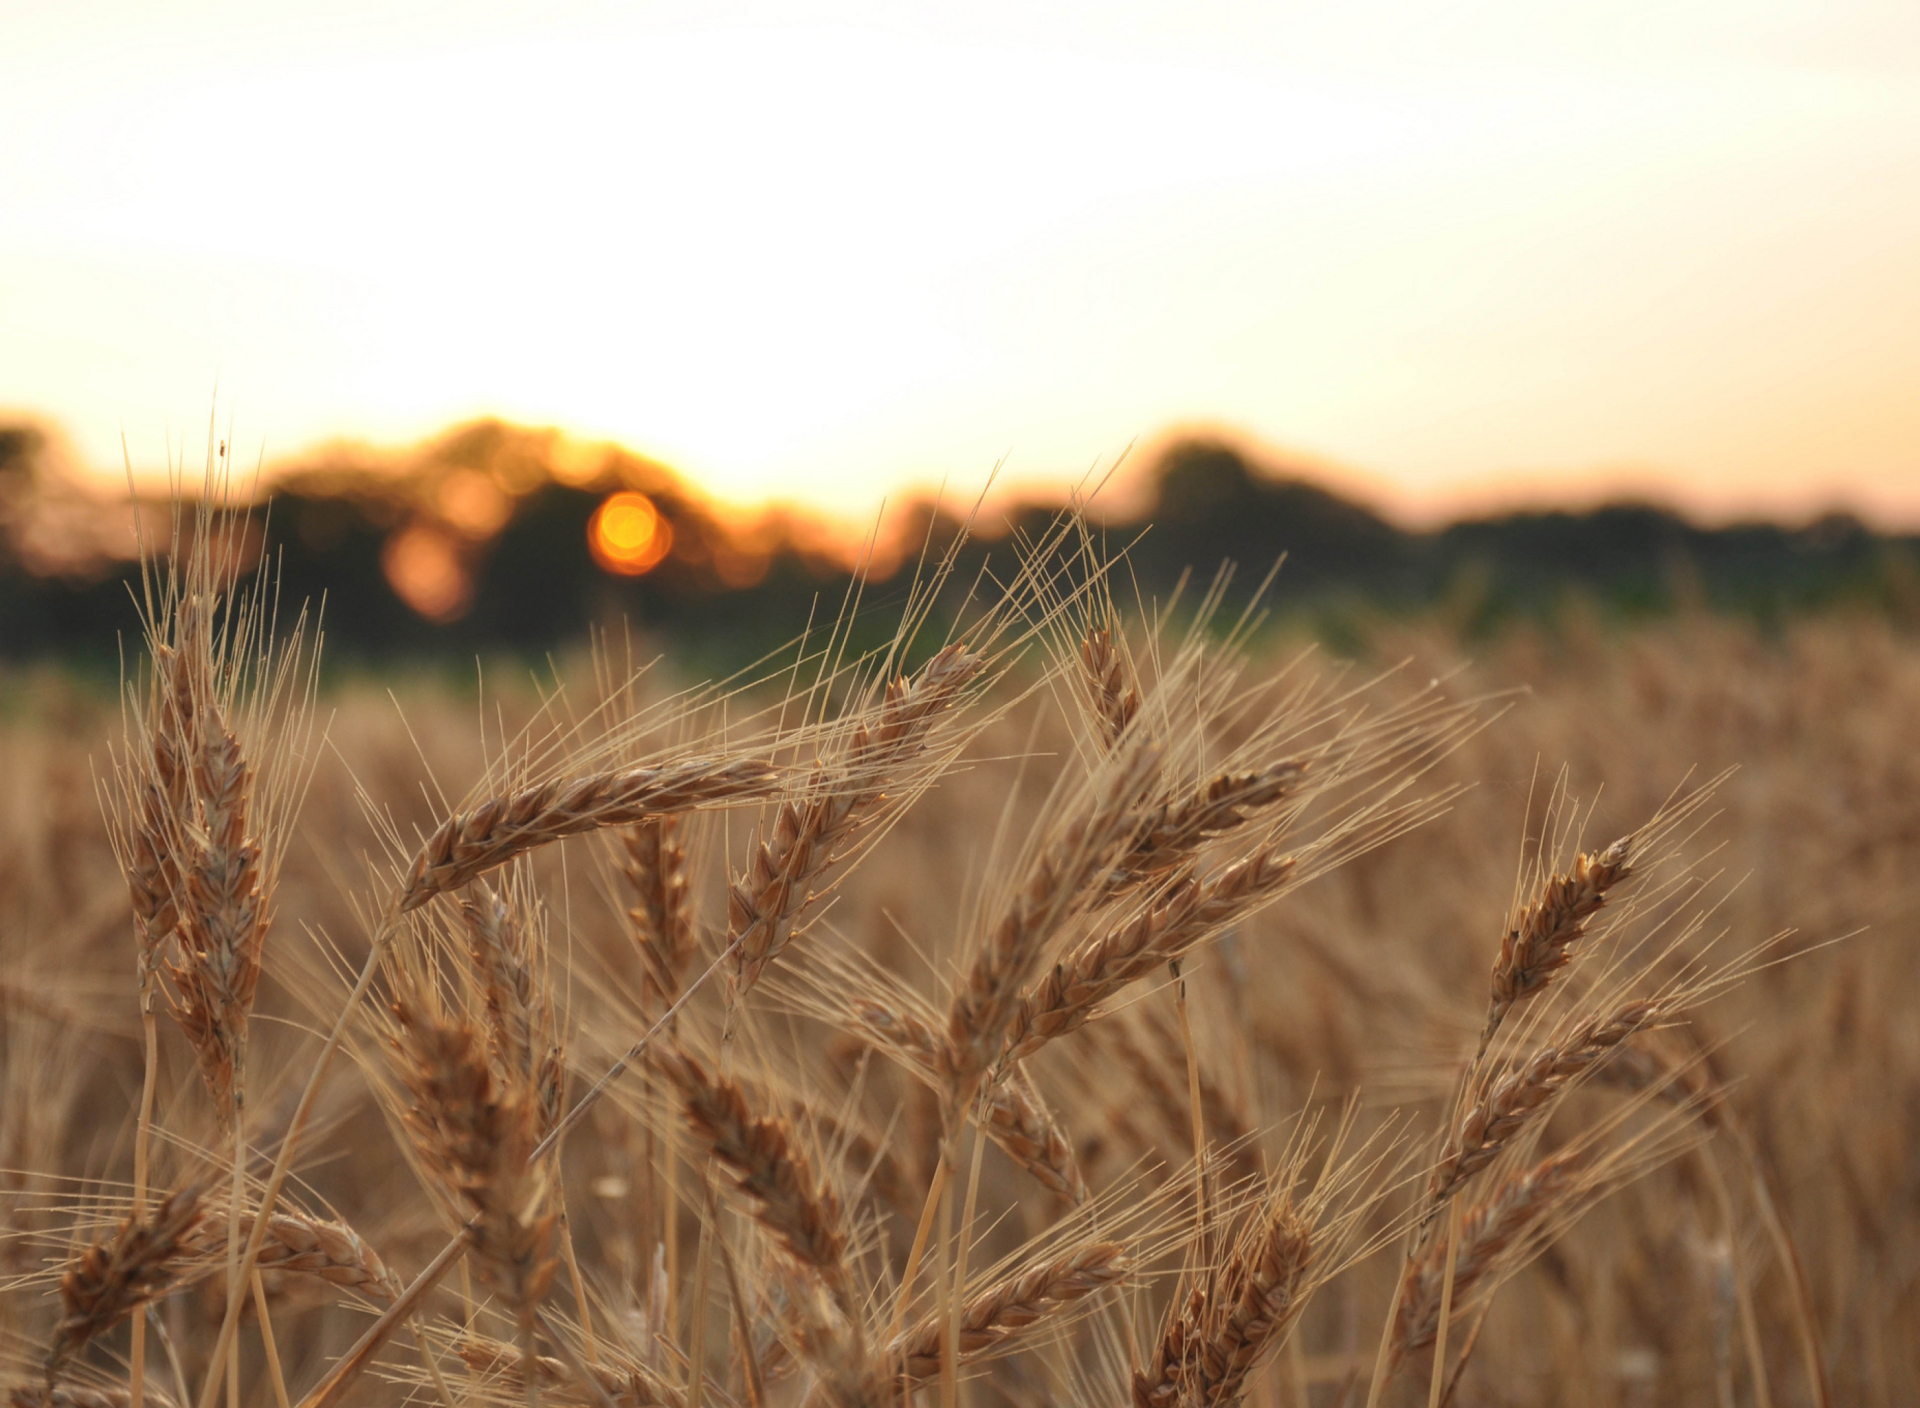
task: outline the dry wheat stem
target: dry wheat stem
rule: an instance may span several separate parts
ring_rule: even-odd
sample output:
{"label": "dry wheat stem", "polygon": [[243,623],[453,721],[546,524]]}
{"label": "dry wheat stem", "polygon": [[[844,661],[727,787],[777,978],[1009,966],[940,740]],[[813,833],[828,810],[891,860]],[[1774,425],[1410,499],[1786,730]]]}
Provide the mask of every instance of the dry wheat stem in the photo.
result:
{"label": "dry wheat stem", "polygon": [[[1123,1280],[1130,1266],[1123,1247],[1113,1242],[1094,1242],[1063,1255],[1043,1260],[1007,1276],[967,1301],[958,1314],[958,1354],[962,1364],[1007,1344],[1027,1328],[1053,1316],[1094,1291]],[[944,1327],[938,1315],[923,1321],[889,1347],[888,1361],[903,1363],[907,1387],[935,1377],[941,1369]]]}

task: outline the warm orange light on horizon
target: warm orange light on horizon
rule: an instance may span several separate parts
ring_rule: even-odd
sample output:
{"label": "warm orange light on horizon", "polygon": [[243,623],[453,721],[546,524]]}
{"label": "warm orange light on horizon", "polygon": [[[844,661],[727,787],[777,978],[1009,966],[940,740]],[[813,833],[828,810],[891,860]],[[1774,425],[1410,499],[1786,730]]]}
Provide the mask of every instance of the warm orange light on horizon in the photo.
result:
{"label": "warm orange light on horizon", "polygon": [[431,524],[414,523],[388,538],[382,550],[382,568],[394,592],[418,614],[439,624],[459,618],[471,603],[474,584],[454,542],[445,531]]}
{"label": "warm orange light on horizon", "polygon": [[605,570],[621,575],[638,576],[650,570],[662,560],[672,545],[672,528],[647,497],[634,491],[614,493],[595,511],[588,528],[589,545],[596,562]]}

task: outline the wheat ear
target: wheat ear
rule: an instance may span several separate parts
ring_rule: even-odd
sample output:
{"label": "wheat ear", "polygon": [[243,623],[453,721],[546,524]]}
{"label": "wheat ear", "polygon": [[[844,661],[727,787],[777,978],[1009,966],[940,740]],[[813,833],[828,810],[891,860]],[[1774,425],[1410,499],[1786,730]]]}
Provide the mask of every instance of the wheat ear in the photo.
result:
{"label": "wheat ear", "polygon": [[[1078,1205],[1088,1198],[1087,1184],[1068,1138],[1031,1084],[1017,1075],[994,1086],[984,1099],[983,1129],[1006,1155],[1048,1189]],[[932,1088],[939,1089],[939,1042],[928,1024],[900,1008],[873,998],[855,1000],[852,1015],[862,1037],[895,1057]]]}
{"label": "wheat ear", "polygon": [[982,1077],[999,1057],[1017,1006],[1017,995],[1046,944],[1064,923],[1084,906],[1095,881],[1110,868],[1115,851],[1131,837],[1140,792],[1158,770],[1161,754],[1156,747],[1137,747],[1117,758],[1079,815],[1031,860],[1024,878],[988,935],[951,1004],[940,1058],[949,1112],[956,1114],[969,1106]]}
{"label": "wheat ear", "polygon": [[[378,1253],[347,1224],[282,1210],[270,1216],[255,1270],[310,1276],[342,1288],[359,1291],[386,1303],[396,1298],[403,1288]],[[250,1238],[254,1217],[243,1214],[239,1224],[240,1240]],[[225,1245],[210,1242],[201,1249],[208,1258],[225,1255]],[[209,1274],[225,1268],[209,1266]]]}
{"label": "wheat ear", "polygon": [[[1511,1175],[1461,1217],[1455,1256],[1453,1295],[1456,1307],[1502,1266],[1508,1252],[1560,1205],[1578,1177],[1579,1160],[1570,1155],[1558,1155]],[[1436,1236],[1403,1272],[1389,1372],[1409,1354],[1433,1344],[1438,1329],[1448,1249],[1446,1240]]]}
{"label": "wheat ear", "polygon": [[[1130,1267],[1122,1247],[1114,1243],[1097,1241],[1072,1252],[1036,1263],[1001,1280],[968,1301],[959,1311],[959,1355],[962,1363],[1003,1345],[1024,1330],[1099,1289],[1122,1280]],[[937,1315],[920,1322],[889,1349],[889,1362],[903,1362],[908,1387],[939,1375],[945,1326]]]}
{"label": "wheat ear", "polygon": [[1519,1067],[1493,1081],[1468,1108],[1429,1176],[1428,1217],[1536,1118],[1567,1085],[1603,1060],[1628,1038],[1658,1022],[1668,1011],[1659,1000],[1630,1001],[1608,1013],[1579,1022],[1561,1042],[1541,1048]]}
{"label": "wheat ear", "polygon": [[779,786],[778,772],[766,762],[713,756],[654,766],[607,770],[556,779],[491,798],[474,809],[451,816],[430,835],[413,860],[399,896],[398,912],[412,911],[437,894],[457,888],[527,852],[566,837],[639,822],[650,816],[766,797]]}
{"label": "wheat ear", "polygon": [[412,1099],[403,1117],[426,1168],[473,1217],[469,1233],[482,1278],[504,1298],[525,1334],[558,1266],[552,1171],[546,1162],[529,1163],[539,1139],[539,1108],[531,1082],[504,1081],[488,1061],[484,1041],[469,1023],[437,1019],[406,998],[394,1004],[397,1032],[393,1042],[400,1076]]}
{"label": "wheat ear", "polygon": [[680,834],[682,823],[677,815],[653,817],[622,830],[620,837],[626,855],[622,869],[636,901],[628,912],[635,940],[642,956],[642,978],[648,1011],[663,1007],[678,995],[697,943],[690,902],[686,850]]}
{"label": "wheat ear", "polygon": [[816,1178],[786,1119],[754,1114],[737,1082],[709,1073],[695,1058],[678,1051],[659,1049],[651,1057],[652,1068],[677,1091],[690,1125],[753,1203],[755,1216],[765,1230],[798,1262],[814,1271],[847,1305],[850,1294],[845,1257],[847,1238],[840,1202],[830,1187]]}
{"label": "wheat ear", "polygon": [[1572,946],[1585,934],[1589,921],[1605,904],[1608,891],[1630,877],[1634,836],[1619,838],[1597,855],[1578,854],[1569,874],[1553,874],[1508,929],[1492,971],[1488,1015],[1478,1051],[1482,1057],[1511,1008],[1546,988],[1571,959]]}
{"label": "wheat ear", "polygon": [[1130,668],[1115,642],[1111,626],[1091,628],[1083,639],[1079,654],[1082,670],[1092,695],[1093,712],[1101,727],[1102,740],[1108,749],[1116,747],[1137,716],[1140,706],[1139,692]]}
{"label": "wheat ear", "polygon": [[[623,1408],[676,1408],[682,1400],[677,1391],[639,1364],[625,1360],[619,1365],[584,1366],[585,1375],[562,1359],[541,1354],[534,1359],[536,1377],[542,1386],[556,1391],[564,1402],[596,1402],[608,1399]],[[524,1388],[525,1370],[518,1347],[471,1334],[454,1344],[454,1353],[477,1374],[497,1377],[509,1388]]]}
{"label": "wheat ear", "polygon": [[1273,1203],[1224,1266],[1170,1308],[1151,1361],[1133,1376],[1135,1408],[1221,1408],[1239,1402],[1246,1392],[1247,1380],[1262,1358],[1281,1342],[1304,1308],[1307,1285],[1315,1261],[1312,1227],[1284,1195]]}
{"label": "wheat ear", "polygon": [[817,770],[808,783],[809,800],[782,802],[768,837],[755,842],[745,875],[730,887],[728,897],[729,937],[739,945],[735,969],[737,994],[749,990],[790,941],[793,922],[811,899],[813,882],[842,854],[887,795],[887,790],[930,744],[934,723],[959,699],[984,666],[984,660],[954,643],[934,655],[913,678],[890,681],[870,717],[855,725],[841,765]]}
{"label": "wheat ear", "polygon": [[1236,832],[1296,793],[1309,767],[1304,760],[1287,759],[1257,771],[1225,772],[1213,776],[1183,799],[1161,803],[1149,812],[1137,836],[1108,879],[1108,887],[1116,893],[1136,889],[1172,874],[1194,857],[1208,843]]}
{"label": "wheat ear", "polygon": [[63,1366],[93,1339],[172,1286],[195,1251],[194,1237],[202,1212],[199,1188],[192,1186],[174,1192],[147,1217],[126,1216],[111,1236],[82,1250],[68,1265],[58,1285],[63,1310],[47,1354],[45,1377],[50,1390]]}
{"label": "wheat ear", "polygon": [[1125,987],[1184,955],[1290,883],[1296,868],[1294,859],[1265,848],[1207,878],[1188,873],[1175,877],[1156,901],[1130,918],[1087,940],[1024,993],[1010,1021],[1003,1064],[1028,1058],[1048,1042],[1081,1027]]}

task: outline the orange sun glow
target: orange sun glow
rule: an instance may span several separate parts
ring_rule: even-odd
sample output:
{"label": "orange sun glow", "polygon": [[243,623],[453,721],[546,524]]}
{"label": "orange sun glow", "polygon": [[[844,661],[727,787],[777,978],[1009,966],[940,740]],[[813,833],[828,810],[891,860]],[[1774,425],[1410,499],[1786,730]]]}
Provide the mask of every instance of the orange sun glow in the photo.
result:
{"label": "orange sun glow", "polygon": [[606,571],[631,576],[643,574],[660,562],[672,545],[672,528],[647,497],[634,491],[614,493],[597,509],[590,522],[588,532],[589,544],[596,562]]}

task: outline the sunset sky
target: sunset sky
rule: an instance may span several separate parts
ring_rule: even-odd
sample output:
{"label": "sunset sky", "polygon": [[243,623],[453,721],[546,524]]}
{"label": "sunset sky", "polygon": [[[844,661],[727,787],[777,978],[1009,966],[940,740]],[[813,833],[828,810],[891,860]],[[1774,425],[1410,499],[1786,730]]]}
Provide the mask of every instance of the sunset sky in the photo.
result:
{"label": "sunset sky", "polygon": [[0,410],[45,418],[96,468],[163,462],[169,434],[197,446],[215,391],[243,449],[275,459],[336,435],[400,442],[482,412],[625,441],[736,499],[787,498],[859,514],[905,483],[977,486],[1003,456],[1013,479],[1067,480],[1179,425],[1219,426],[1332,470],[1404,519],[1503,502],[1647,490],[1714,516],[1846,506],[1920,526],[1920,5],[1910,0],[1615,0],[1611,3],[1062,4],[577,4],[75,0],[6,7],[0,58]]}

